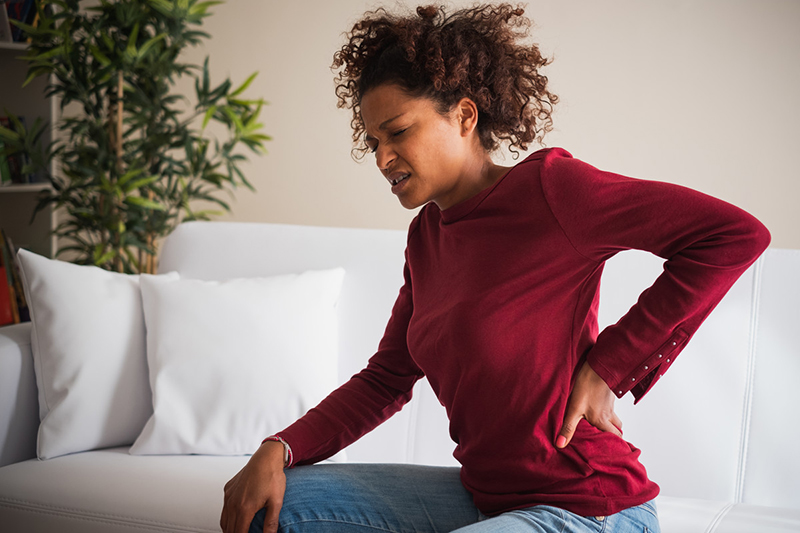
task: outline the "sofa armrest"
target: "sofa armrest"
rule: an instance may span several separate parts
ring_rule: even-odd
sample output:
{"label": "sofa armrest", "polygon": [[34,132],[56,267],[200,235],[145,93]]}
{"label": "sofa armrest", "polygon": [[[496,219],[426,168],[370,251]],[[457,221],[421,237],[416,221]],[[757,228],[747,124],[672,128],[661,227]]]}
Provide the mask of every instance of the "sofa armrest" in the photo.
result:
{"label": "sofa armrest", "polygon": [[36,443],[39,420],[38,405],[38,396],[31,347],[31,323],[24,323],[15,325],[0,327],[0,467],[36,457]]}

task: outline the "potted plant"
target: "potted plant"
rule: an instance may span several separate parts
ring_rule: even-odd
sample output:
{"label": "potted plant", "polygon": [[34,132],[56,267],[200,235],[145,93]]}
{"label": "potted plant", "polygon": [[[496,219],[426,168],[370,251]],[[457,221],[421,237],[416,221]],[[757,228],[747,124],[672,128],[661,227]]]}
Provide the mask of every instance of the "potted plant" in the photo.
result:
{"label": "potted plant", "polygon": [[[95,7],[81,8],[79,0],[59,0],[37,5],[39,21],[35,27],[19,25],[31,38],[24,59],[29,63],[27,82],[37,76],[49,76],[47,94],[59,98],[62,112],[68,104],[81,110],[74,116],[63,116],[57,127],[57,141],[43,148],[40,141],[47,126],[38,120],[27,129],[19,121],[14,128],[0,130],[8,149],[27,153],[29,164],[25,172],[43,172],[53,188],[43,194],[36,211],[51,203],[65,214],[55,231],[63,244],[57,253],[71,252],[75,262],[127,273],[154,272],[157,242],[183,220],[207,219],[220,211],[194,210],[195,200],[210,202],[229,212],[230,206],[215,194],[243,185],[253,190],[239,166],[246,158],[240,147],[261,154],[269,137],[263,134],[259,116],[264,100],[242,98],[256,73],[235,89],[229,79],[213,87],[209,75],[208,57],[202,66],[181,62],[181,52],[209,36],[198,29],[211,6],[221,2],[190,0],[103,0]],[[183,75],[194,79],[195,101],[191,103],[174,88]],[[59,172],[49,173],[54,158]],[[210,134],[211,123],[217,136]]]}

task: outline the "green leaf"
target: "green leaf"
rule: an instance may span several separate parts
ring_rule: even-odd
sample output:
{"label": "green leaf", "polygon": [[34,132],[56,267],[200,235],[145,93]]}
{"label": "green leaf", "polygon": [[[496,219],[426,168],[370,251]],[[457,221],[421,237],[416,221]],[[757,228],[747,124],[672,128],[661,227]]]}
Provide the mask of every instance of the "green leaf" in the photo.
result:
{"label": "green leaf", "polygon": [[235,126],[237,131],[241,132],[244,128],[240,118],[231,108],[226,106],[227,107],[223,107],[223,111],[228,117]]}
{"label": "green leaf", "polygon": [[217,110],[217,106],[212,104],[206,112],[203,121],[202,125],[202,129],[205,129],[208,123],[214,114]]}
{"label": "green leaf", "polygon": [[172,3],[165,0],[148,0],[148,4],[155,9],[165,15],[169,16],[173,15],[174,8]]}
{"label": "green leaf", "polygon": [[210,85],[209,68],[208,66],[209,62],[209,58],[210,57],[206,56],[203,67],[203,83],[202,87],[204,95],[209,93]]}
{"label": "green leaf", "polygon": [[229,94],[228,98],[234,97],[240,94],[249,87],[249,86],[258,74],[258,72],[256,71],[248,77],[248,79],[241,85],[231,93]]}
{"label": "green leaf", "polygon": [[124,186],[127,182],[136,177],[144,173],[146,169],[142,168],[135,168],[137,169],[130,170],[120,177],[117,182],[119,186]]}
{"label": "green leaf", "polygon": [[126,187],[124,189],[126,193],[140,188],[158,181],[160,178],[160,176],[153,175],[148,177],[133,181]]}
{"label": "green leaf", "polygon": [[207,9],[213,6],[224,3],[225,2],[212,0],[212,1],[201,2],[194,5],[189,9],[189,15],[206,15]]}
{"label": "green leaf", "polygon": [[137,21],[134,26],[128,39],[128,43],[126,49],[126,56],[132,59],[137,57],[138,55],[136,43],[138,36],[139,28],[139,24]]}
{"label": "green leaf", "polygon": [[54,57],[61,55],[65,55],[68,50],[65,44],[51,49],[46,52],[37,55],[31,58],[28,58],[29,61],[43,62],[44,60],[48,60]]}
{"label": "green leaf", "polygon": [[129,204],[141,207],[148,209],[162,211],[167,210],[161,203],[151,200],[146,199],[139,196],[129,196],[125,198],[125,202]]}
{"label": "green leaf", "polygon": [[20,119],[15,115],[9,113],[8,117],[14,125],[14,130],[18,133],[20,137],[24,138],[26,135],[26,129]]}
{"label": "green leaf", "polygon": [[90,52],[94,58],[104,66],[108,66],[112,63],[110,59],[104,54],[95,46],[93,45],[89,47]]}
{"label": "green leaf", "polygon": [[139,49],[138,56],[140,58],[144,57],[151,48],[160,42],[167,38],[167,34],[161,33],[158,35],[150,39]]}
{"label": "green leaf", "polygon": [[26,34],[33,35],[37,33],[37,29],[33,27],[18,20],[9,20],[10,24],[15,26],[23,30]]}
{"label": "green leaf", "polygon": [[110,261],[114,258],[116,254],[113,250],[108,251],[104,253],[105,247],[107,247],[103,244],[98,244],[94,247],[93,254],[93,261],[95,265],[100,266]]}
{"label": "green leaf", "polygon": [[0,126],[0,139],[11,142],[16,142],[20,140],[21,136],[16,132],[7,128]]}

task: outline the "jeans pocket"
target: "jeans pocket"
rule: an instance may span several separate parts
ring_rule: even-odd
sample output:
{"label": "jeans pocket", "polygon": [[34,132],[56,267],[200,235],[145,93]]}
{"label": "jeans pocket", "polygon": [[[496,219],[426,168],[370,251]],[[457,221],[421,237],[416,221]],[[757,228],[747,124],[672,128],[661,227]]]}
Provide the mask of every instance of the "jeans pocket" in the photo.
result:
{"label": "jeans pocket", "polygon": [[642,509],[647,511],[653,515],[653,516],[658,517],[657,509],[654,500],[651,500],[640,505],[639,507]]}

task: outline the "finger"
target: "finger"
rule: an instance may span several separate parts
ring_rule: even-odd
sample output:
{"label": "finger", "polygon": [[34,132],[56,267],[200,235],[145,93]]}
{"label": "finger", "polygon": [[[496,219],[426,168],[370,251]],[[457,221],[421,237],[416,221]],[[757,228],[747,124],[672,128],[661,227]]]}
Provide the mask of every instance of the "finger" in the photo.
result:
{"label": "finger", "polygon": [[619,428],[609,420],[607,420],[595,425],[596,428],[602,431],[611,433],[621,437],[622,434]]}
{"label": "finger", "polygon": [[616,413],[613,413],[611,420],[613,424],[619,431],[620,436],[622,436],[622,428],[623,424],[622,421]]}
{"label": "finger", "polygon": [[[255,516],[255,512],[249,511],[245,511],[240,509],[240,511],[236,514],[235,523],[231,533],[248,533],[251,524]],[[263,531],[266,533],[266,527]]]}
{"label": "finger", "polygon": [[282,505],[282,502],[274,502],[270,501],[266,507],[266,510],[263,529],[264,533],[277,533],[279,524],[279,516]]}
{"label": "finger", "polygon": [[235,531],[236,519],[236,514],[230,510],[227,511],[226,518],[225,526],[223,529],[223,533],[232,533]]}
{"label": "finger", "polygon": [[227,533],[231,530],[229,529],[230,515],[230,511],[228,502],[227,493],[224,500],[223,507],[220,518],[220,526],[223,532],[223,533]]}
{"label": "finger", "polygon": [[573,436],[578,423],[582,417],[579,416],[570,415],[566,417],[558,436],[556,440],[556,448],[563,448],[567,446],[571,440]]}

